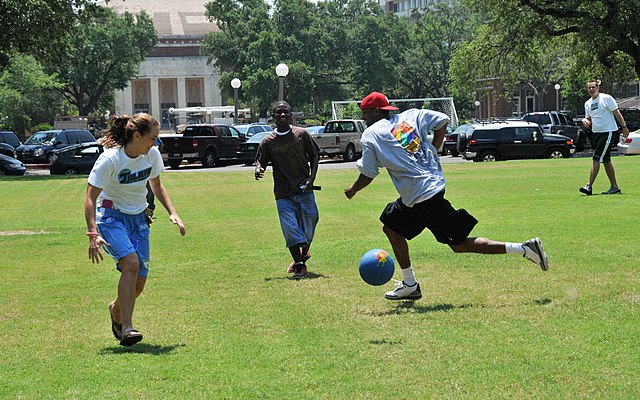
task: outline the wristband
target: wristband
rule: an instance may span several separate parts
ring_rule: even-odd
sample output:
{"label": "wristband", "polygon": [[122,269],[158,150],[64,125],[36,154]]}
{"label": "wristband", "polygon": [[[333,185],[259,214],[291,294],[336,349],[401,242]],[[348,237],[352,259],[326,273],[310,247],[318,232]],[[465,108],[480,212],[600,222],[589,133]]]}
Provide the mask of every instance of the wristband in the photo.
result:
{"label": "wristband", "polygon": [[96,232],[87,232],[86,235],[90,237],[96,237],[100,236],[100,234]]}

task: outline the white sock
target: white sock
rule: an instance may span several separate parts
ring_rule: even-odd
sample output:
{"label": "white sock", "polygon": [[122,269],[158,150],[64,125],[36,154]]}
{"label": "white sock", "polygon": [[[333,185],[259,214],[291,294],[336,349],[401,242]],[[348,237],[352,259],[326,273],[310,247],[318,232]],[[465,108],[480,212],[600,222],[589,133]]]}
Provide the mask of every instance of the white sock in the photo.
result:
{"label": "white sock", "polygon": [[403,277],[403,281],[406,285],[411,286],[415,285],[417,283],[412,266],[409,266],[409,267],[405,269],[401,269]]}
{"label": "white sock", "polygon": [[512,254],[521,255],[521,256],[525,254],[525,250],[522,244],[523,243],[514,243],[506,242],[505,245],[505,249],[507,254]]}

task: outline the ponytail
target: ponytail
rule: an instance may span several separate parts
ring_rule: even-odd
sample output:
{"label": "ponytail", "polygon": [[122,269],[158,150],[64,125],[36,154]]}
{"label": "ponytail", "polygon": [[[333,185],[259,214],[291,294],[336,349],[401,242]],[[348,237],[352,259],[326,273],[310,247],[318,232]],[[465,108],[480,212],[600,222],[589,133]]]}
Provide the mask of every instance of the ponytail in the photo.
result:
{"label": "ponytail", "polygon": [[144,113],[139,113],[130,117],[126,115],[112,116],[107,123],[108,128],[102,136],[101,143],[105,148],[116,147],[122,147],[132,140],[134,132],[138,131],[143,136],[151,132],[152,128],[160,126],[158,122],[152,115]]}

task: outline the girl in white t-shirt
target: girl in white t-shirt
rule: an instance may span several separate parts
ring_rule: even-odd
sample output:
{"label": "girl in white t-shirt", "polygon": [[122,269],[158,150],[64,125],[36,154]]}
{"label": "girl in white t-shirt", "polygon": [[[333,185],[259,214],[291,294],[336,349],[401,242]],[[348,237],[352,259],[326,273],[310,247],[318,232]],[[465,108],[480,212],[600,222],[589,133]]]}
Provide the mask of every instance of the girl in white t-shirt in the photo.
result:
{"label": "girl in white t-shirt", "polygon": [[85,216],[88,229],[89,245],[89,257],[93,263],[99,263],[103,258],[101,247],[115,259],[117,269],[121,271],[117,298],[109,304],[113,333],[123,346],[130,346],[142,340],[142,335],[133,327],[132,316],[136,299],[142,291],[147,279],[150,255],[149,246],[149,225],[146,218],[148,181],[158,200],[168,212],[170,220],[179,227],[180,234],[184,236],[186,232],[183,221],[179,217],[159,176],[164,167],[156,142],[159,134],[159,123],[150,114],[140,113],[129,117],[125,115],[112,117],[107,130],[101,139],[105,150],[95,164],[89,176],[85,204]]}

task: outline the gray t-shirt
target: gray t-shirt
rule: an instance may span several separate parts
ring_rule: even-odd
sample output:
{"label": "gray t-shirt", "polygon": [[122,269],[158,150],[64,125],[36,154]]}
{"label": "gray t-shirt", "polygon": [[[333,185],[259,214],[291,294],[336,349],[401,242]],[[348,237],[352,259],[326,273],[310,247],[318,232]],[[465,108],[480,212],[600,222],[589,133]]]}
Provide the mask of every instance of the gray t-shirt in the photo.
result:
{"label": "gray t-shirt", "polygon": [[385,167],[404,204],[410,207],[430,198],[445,189],[445,180],[436,150],[427,138],[429,131],[439,129],[450,121],[446,114],[436,111],[421,109],[411,109],[399,114],[392,115],[390,119],[382,119],[378,121],[364,131],[361,142],[363,150],[362,157],[357,163],[359,171],[364,175],[373,179],[379,174],[379,167]]}

